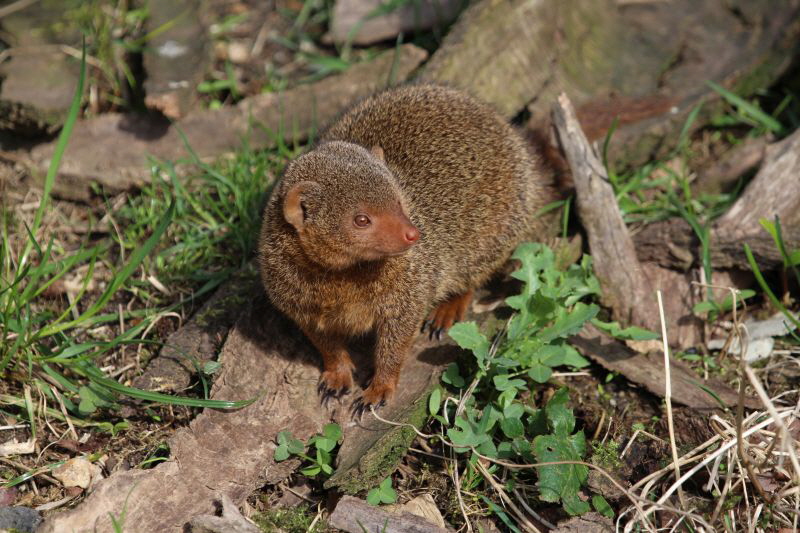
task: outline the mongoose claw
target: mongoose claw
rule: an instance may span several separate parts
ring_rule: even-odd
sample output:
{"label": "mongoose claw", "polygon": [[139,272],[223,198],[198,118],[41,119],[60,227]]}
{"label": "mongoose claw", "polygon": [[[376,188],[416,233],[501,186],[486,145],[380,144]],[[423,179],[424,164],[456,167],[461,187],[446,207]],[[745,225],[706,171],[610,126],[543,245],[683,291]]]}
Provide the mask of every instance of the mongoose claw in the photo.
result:
{"label": "mongoose claw", "polygon": [[436,328],[431,325],[428,331],[429,331],[428,340],[433,340],[435,337],[437,341],[441,341],[442,334],[444,330],[443,328]]}
{"label": "mongoose claw", "polygon": [[454,323],[459,321],[463,318],[472,299],[473,291],[470,290],[462,294],[453,295],[447,300],[441,303],[435,308],[431,312],[423,324],[423,333],[426,327],[429,332],[429,341],[435,337],[440,341],[443,333],[451,327]]}
{"label": "mongoose claw", "polygon": [[338,389],[329,388],[326,383],[321,380],[317,387],[317,391],[320,396],[320,402],[322,406],[327,407],[332,400],[338,400],[350,390],[349,387]]}
{"label": "mongoose claw", "polygon": [[376,410],[386,405],[385,400],[381,400],[377,405],[366,403],[363,398],[357,398],[353,403],[351,407],[352,418],[361,421],[365,412],[369,411],[371,407]]}

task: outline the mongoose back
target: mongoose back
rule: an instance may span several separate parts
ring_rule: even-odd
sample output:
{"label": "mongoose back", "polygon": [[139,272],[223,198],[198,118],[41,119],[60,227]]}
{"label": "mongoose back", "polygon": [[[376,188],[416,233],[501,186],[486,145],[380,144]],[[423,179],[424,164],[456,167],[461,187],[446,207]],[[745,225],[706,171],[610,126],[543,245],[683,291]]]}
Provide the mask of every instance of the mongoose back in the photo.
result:
{"label": "mongoose back", "polygon": [[333,394],[351,387],[353,366],[346,345],[350,338],[375,331],[374,377],[360,399],[364,405],[380,404],[393,395],[404,358],[427,315],[426,325],[439,332],[463,317],[475,290],[505,263],[516,246],[526,240],[541,240],[545,234],[544,222],[534,215],[556,196],[518,133],[487,105],[458,90],[432,85],[411,85],[382,92],[357,103],[324,131],[315,147],[288,164],[265,209],[259,247],[261,277],[271,302],[296,322],[324,358],[321,386]]}

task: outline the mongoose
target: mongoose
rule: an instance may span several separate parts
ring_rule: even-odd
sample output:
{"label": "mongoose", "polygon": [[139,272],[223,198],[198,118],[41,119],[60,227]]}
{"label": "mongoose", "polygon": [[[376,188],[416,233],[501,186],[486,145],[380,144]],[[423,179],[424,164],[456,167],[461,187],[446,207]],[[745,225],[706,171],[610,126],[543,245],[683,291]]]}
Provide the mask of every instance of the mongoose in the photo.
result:
{"label": "mongoose", "polygon": [[519,134],[487,105],[458,90],[432,85],[411,85],[382,92],[357,103],[324,131],[313,149],[289,163],[266,206],[259,244],[260,270],[264,286],[274,305],[295,321],[324,358],[320,386],[333,394],[351,388],[353,364],[347,350],[348,339],[374,331],[376,336],[373,379],[361,398],[362,406],[382,403],[392,397],[403,362],[424,318],[432,331],[442,331],[463,317],[475,290],[504,264],[518,244],[544,235],[543,221],[535,216],[538,209],[555,199],[553,190]]}

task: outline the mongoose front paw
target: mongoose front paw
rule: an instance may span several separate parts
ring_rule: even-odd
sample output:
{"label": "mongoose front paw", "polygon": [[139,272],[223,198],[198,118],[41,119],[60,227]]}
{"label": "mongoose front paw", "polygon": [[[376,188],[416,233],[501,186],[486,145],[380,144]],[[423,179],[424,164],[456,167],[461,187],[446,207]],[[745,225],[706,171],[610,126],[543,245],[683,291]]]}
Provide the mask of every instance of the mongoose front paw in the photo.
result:
{"label": "mongoose front paw", "polygon": [[393,396],[395,389],[395,383],[376,383],[374,380],[367,389],[362,393],[361,402],[367,406],[372,405],[377,406],[386,403]]}
{"label": "mongoose front paw", "polygon": [[353,365],[343,364],[323,372],[320,379],[319,390],[325,400],[330,398],[339,396],[353,387],[353,377],[352,375]]}
{"label": "mongoose front paw", "polygon": [[422,332],[429,329],[429,337],[431,340],[434,336],[440,341],[442,333],[450,328],[456,322],[460,321],[464,316],[468,308],[473,296],[473,291],[471,290],[461,294],[452,296],[432,310],[422,327]]}

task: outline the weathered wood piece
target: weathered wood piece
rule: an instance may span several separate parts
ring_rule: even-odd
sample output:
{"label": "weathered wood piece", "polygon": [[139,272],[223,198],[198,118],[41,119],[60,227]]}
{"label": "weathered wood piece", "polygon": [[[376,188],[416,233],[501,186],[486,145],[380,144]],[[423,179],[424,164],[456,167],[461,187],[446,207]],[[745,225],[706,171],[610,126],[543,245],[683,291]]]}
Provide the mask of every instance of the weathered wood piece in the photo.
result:
{"label": "weathered wood piece", "polygon": [[717,194],[730,191],[744,174],[758,167],[764,158],[769,139],[765,136],[753,138],[746,138],[723,153],[709,164],[697,170],[698,177],[692,184],[692,190],[696,193]]}
{"label": "weathered wood piece", "polygon": [[714,229],[716,234],[728,238],[744,238],[764,231],[759,222],[762,217],[773,222],[777,215],[785,228],[793,228],[800,220],[800,129],[785,139],[768,147],[762,167],[741,196],[717,222]]}
{"label": "weathered wood piece", "polygon": [[[289,429],[296,438],[304,440],[321,430],[325,423],[335,421],[345,429],[342,450],[350,443],[369,438],[369,429],[351,419],[351,406],[360,391],[356,390],[322,408],[317,390],[321,363],[318,355],[295,326],[273,308],[259,295],[248,305],[240,308],[242,315],[227,339],[220,355],[221,370],[215,379],[212,398],[231,400],[257,399],[252,405],[233,411],[205,410],[185,429],[178,430],[169,442],[171,459],[149,470],[117,471],[101,482],[82,504],[71,510],[49,517],[41,532],[72,532],[111,531],[110,515],[118,516],[125,509],[125,532],[181,532],[191,517],[214,513],[214,502],[224,493],[237,505],[259,486],[284,480],[299,464],[295,459],[274,463],[275,438],[278,432]],[[452,347],[437,347],[420,336],[401,375],[396,398],[380,414],[386,418],[406,422],[399,414],[430,388],[449,359]],[[353,351],[357,369],[356,384],[365,385],[371,373],[370,360],[363,351]],[[164,487],[177,487],[181,489],[164,491]]]}
{"label": "weathered wood piece", "polygon": [[381,0],[337,0],[333,9],[330,29],[325,38],[337,43],[349,42],[359,45],[366,45],[396,37],[399,33],[426,30],[433,27],[442,26],[451,21],[466,4],[465,0],[425,0],[412,2],[400,5],[390,12],[376,15],[377,11],[386,6]]}
{"label": "weathered wood piece", "polygon": [[[658,149],[671,148],[690,111],[703,101],[720,99],[705,83],[709,79],[746,95],[778,78],[790,63],[800,26],[795,23],[800,13],[800,1],[768,0],[761,2],[730,0],[647,2],[619,2],[612,0],[571,0],[552,2],[540,0],[482,0],[471,5],[460,17],[424,69],[423,78],[464,88],[493,105],[508,118],[528,107],[531,127],[547,129],[551,107],[558,93],[567,92],[591,141],[603,137],[616,117],[620,120],[610,145],[611,157],[639,161]],[[712,110],[708,104],[694,125],[701,126]]]}
{"label": "weathered wood piece", "polygon": [[187,389],[190,385],[192,378],[203,364],[216,358],[220,348],[229,331],[241,313],[241,306],[256,294],[260,294],[262,289],[253,265],[248,265],[220,287],[185,324],[169,336],[157,356],[150,360],[144,372],[134,379],[133,385],[140,389],[164,392],[179,392]]}
{"label": "weathered wood piece", "polygon": [[222,508],[222,516],[210,515],[201,515],[194,518],[190,521],[191,533],[261,533],[261,529],[253,523],[242,516],[237,507],[225,493],[220,496],[220,501]]}
{"label": "weathered wood piece", "polygon": [[168,2],[151,0],[147,2],[148,15],[146,31],[154,34],[143,53],[143,62],[146,78],[144,82],[145,100],[147,107],[161,111],[164,115],[173,119],[178,119],[186,115],[197,98],[197,87],[211,63],[211,49],[209,36],[203,17],[206,8],[204,0],[175,0]]}
{"label": "weathered wood piece", "polygon": [[[508,118],[512,117],[547,87],[553,77],[558,55],[554,40],[561,2],[547,2],[539,0],[515,0],[504,2],[485,0],[473,4],[462,13],[420,75],[423,80],[441,82],[461,88],[494,105],[499,112]],[[609,2],[604,1],[599,5],[595,2],[590,11],[595,19],[593,24],[602,31],[608,26]],[[568,13],[574,8],[575,15],[569,21],[589,20],[588,2],[567,2],[571,6],[563,12]]]}
{"label": "weathered wood piece", "polygon": [[330,517],[330,524],[334,527],[350,533],[362,533],[366,532],[373,533],[446,533],[452,531],[431,523],[419,516],[405,512],[395,514],[386,512],[378,507],[370,505],[364,501],[350,496],[343,496]]}
{"label": "weathered wood piece", "polygon": [[[690,225],[683,219],[674,218],[647,225],[633,237],[639,262],[653,262],[663,267],[683,271],[700,265],[700,243]],[[749,245],[759,267],[764,270],[777,270],[783,268],[783,258],[772,237],[764,230],[759,233],[739,236],[712,229],[711,234],[710,256],[712,267],[716,269],[736,269],[746,271],[750,270],[744,251],[744,244]],[[787,249],[800,249],[800,227],[793,227],[782,223],[783,236]]]}
{"label": "weathered wood piece", "polygon": [[595,271],[603,290],[602,300],[607,307],[611,308],[615,318],[626,324],[636,324],[656,331],[659,324],[657,313],[652,312],[653,289],[640,267],[632,240],[618,208],[615,195],[604,166],[584,135],[568,97],[562,93],[553,111],[553,118],[561,145],[565,152],[571,168],[576,191],[578,214],[587,233]]}
{"label": "weathered wood piece", "polygon": [[[250,147],[256,149],[274,144],[278,138],[303,139],[332,119],[355,100],[394,83],[404,80],[428,56],[425,51],[408,43],[395,51],[388,51],[370,62],[355,65],[342,74],[280,93],[262,94],[247,98],[234,107],[197,111],[174,123],[156,122],[149,117],[111,113],[77,123],[62,161],[54,192],[64,197],[84,200],[89,197],[91,182],[98,182],[109,190],[123,190],[142,185],[150,180],[149,160],[191,161],[192,157],[186,147],[186,142],[201,159],[212,159],[239,148],[246,137]],[[37,172],[43,175],[54,149],[55,142],[36,147],[31,153],[31,164]]]}
{"label": "weathered wood piece", "polygon": [[609,518],[603,516],[596,512],[590,512],[583,515],[570,518],[558,523],[556,528],[550,531],[552,533],[610,533],[614,531],[614,522]]}
{"label": "weathered wood piece", "polygon": [[[665,397],[665,371],[662,353],[658,351],[645,354],[638,353],[616,340],[601,332],[591,324],[587,324],[580,333],[570,339],[570,343],[586,356],[610,371],[620,373],[628,379],[660,397]],[[713,391],[727,407],[735,406],[738,401],[738,393],[716,377],[705,381],[683,362],[671,358],[670,362],[672,397],[673,401],[700,411],[720,409],[720,404],[707,390]],[[746,397],[745,406],[752,408],[758,407],[759,403],[756,398]]]}
{"label": "weathered wood piece", "polygon": [[[800,248],[800,190],[797,183],[800,172],[800,130],[781,141],[767,146],[763,164],[742,195],[726,213],[715,222],[710,233],[711,264],[714,268],[750,270],[744,250],[744,244],[749,245],[760,268],[767,270],[783,268],[783,258],[773,239],[759,223],[762,218],[773,222],[777,215],[781,220],[783,239],[788,250]],[[687,222],[681,219],[670,219],[647,226],[634,237],[639,261],[655,261],[661,266],[683,270],[699,265],[700,243]]]}
{"label": "weathered wood piece", "polygon": [[61,127],[77,83],[79,69],[74,60],[57,50],[19,47],[12,49],[10,60],[0,67],[0,77],[5,78],[0,87],[0,129],[6,129],[25,136],[34,136],[38,134],[52,134]]}

